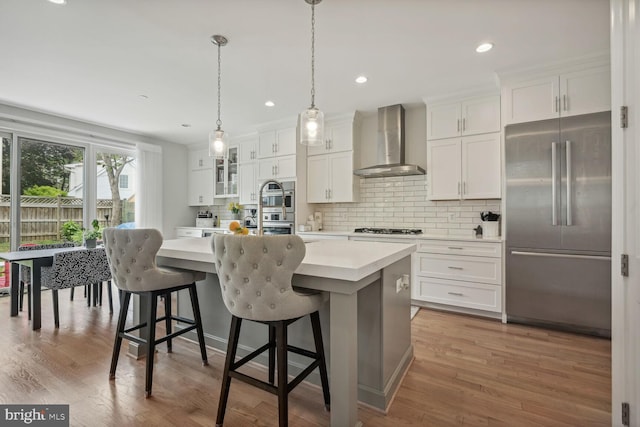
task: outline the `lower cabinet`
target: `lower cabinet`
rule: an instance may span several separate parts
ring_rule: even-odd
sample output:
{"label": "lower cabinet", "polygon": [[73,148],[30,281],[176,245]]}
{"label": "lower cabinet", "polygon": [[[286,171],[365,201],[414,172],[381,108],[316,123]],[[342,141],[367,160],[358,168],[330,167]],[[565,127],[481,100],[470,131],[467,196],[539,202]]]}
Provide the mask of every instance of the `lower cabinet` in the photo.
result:
{"label": "lower cabinet", "polygon": [[502,251],[500,242],[429,240],[419,240],[418,249],[414,256],[414,279],[412,289],[412,299],[446,306],[451,306],[497,313],[502,312]]}

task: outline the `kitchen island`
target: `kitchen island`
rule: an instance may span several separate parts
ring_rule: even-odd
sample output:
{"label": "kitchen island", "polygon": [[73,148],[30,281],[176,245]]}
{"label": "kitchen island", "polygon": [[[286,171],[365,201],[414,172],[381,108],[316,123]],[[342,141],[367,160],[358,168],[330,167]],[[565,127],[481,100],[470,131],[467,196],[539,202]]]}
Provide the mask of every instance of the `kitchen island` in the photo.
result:
{"label": "kitchen island", "polygon": [[[329,300],[320,313],[328,356],[331,398],[331,426],[361,426],[357,418],[357,400],[385,412],[413,356],[410,332],[410,291],[411,255],[416,249],[415,244],[341,241],[326,240],[307,243],[305,257],[293,278],[293,286],[328,292]],[[223,303],[213,261],[210,238],[166,240],[158,253],[157,264],[207,272],[207,280],[197,283],[205,336],[209,345],[225,351],[230,321],[230,315]],[[242,334],[238,351],[241,357],[265,343],[267,332],[260,324],[250,324]],[[290,344],[313,349],[312,333],[305,320],[289,326]],[[178,298],[178,312],[186,316],[191,314],[187,298]],[[289,367],[292,376],[300,371],[302,364],[295,358],[290,356]],[[330,339],[326,343],[327,330]]]}

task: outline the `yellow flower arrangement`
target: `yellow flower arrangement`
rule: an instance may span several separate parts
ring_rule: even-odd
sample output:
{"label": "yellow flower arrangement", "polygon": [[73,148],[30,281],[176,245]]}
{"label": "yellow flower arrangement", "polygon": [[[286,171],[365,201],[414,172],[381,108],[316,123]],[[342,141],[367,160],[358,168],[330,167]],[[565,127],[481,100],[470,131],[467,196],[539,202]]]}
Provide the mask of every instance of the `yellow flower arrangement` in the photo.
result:
{"label": "yellow flower arrangement", "polygon": [[230,202],[228,206],[228,210],[235,214],[238,214],[243,208],[244,207],[237,202]]}

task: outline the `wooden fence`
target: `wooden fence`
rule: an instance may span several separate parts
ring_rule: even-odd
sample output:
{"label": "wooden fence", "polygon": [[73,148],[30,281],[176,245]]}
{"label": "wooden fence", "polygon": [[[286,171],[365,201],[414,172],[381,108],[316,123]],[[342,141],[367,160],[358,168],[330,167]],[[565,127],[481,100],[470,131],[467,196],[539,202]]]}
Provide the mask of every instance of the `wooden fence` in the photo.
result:
{"label": "wooden fence", "polygon": [[[21,196],[20,207],[21,225],[20,229],[22,242],[61,240],[61,231],[64,222],[73,221],[82,226],[83,208],[83,199],[79,198],[67,197]],[[10,207],[11,200],[9,195],[0,195],[0,243],[8,243],[11,227]],[[102,227],[115,224],[107,224],[105,214],[111,216],[112,206],[112,199],[98,199],[97,204],[97,217]],[[133,222],[134,203],[123,200],[122,222]]]}

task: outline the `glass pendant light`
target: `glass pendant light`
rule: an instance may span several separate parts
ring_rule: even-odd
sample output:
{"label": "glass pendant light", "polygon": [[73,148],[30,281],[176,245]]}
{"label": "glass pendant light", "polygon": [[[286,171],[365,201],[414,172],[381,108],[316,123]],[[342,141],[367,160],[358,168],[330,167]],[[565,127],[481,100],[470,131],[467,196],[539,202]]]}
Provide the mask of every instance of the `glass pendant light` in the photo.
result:
{"label": "glass pendant light", "polygon": [[227,45],[228,39],[221,35],[213,35],[210,41],[218,47],[218,74],[217,87],[218,105],[217,120],[216,122],[217,128],[209,133],[209,156],[218,159],[224,159],[228,153],[228,148],[227,139],[225,133],[221,128],[222,122],[220,117],[221,105],[221,55],[220,53],[221,47]]}
{"label": "glass pendant light", "polygon": [[301,144],[312,146],[324,145],[324,114],[315,105],[315,5],[321,2],[321,0],[305,0],[311,7],[311,104],[309,108],[300,113],[299,126],[299,140]]}

